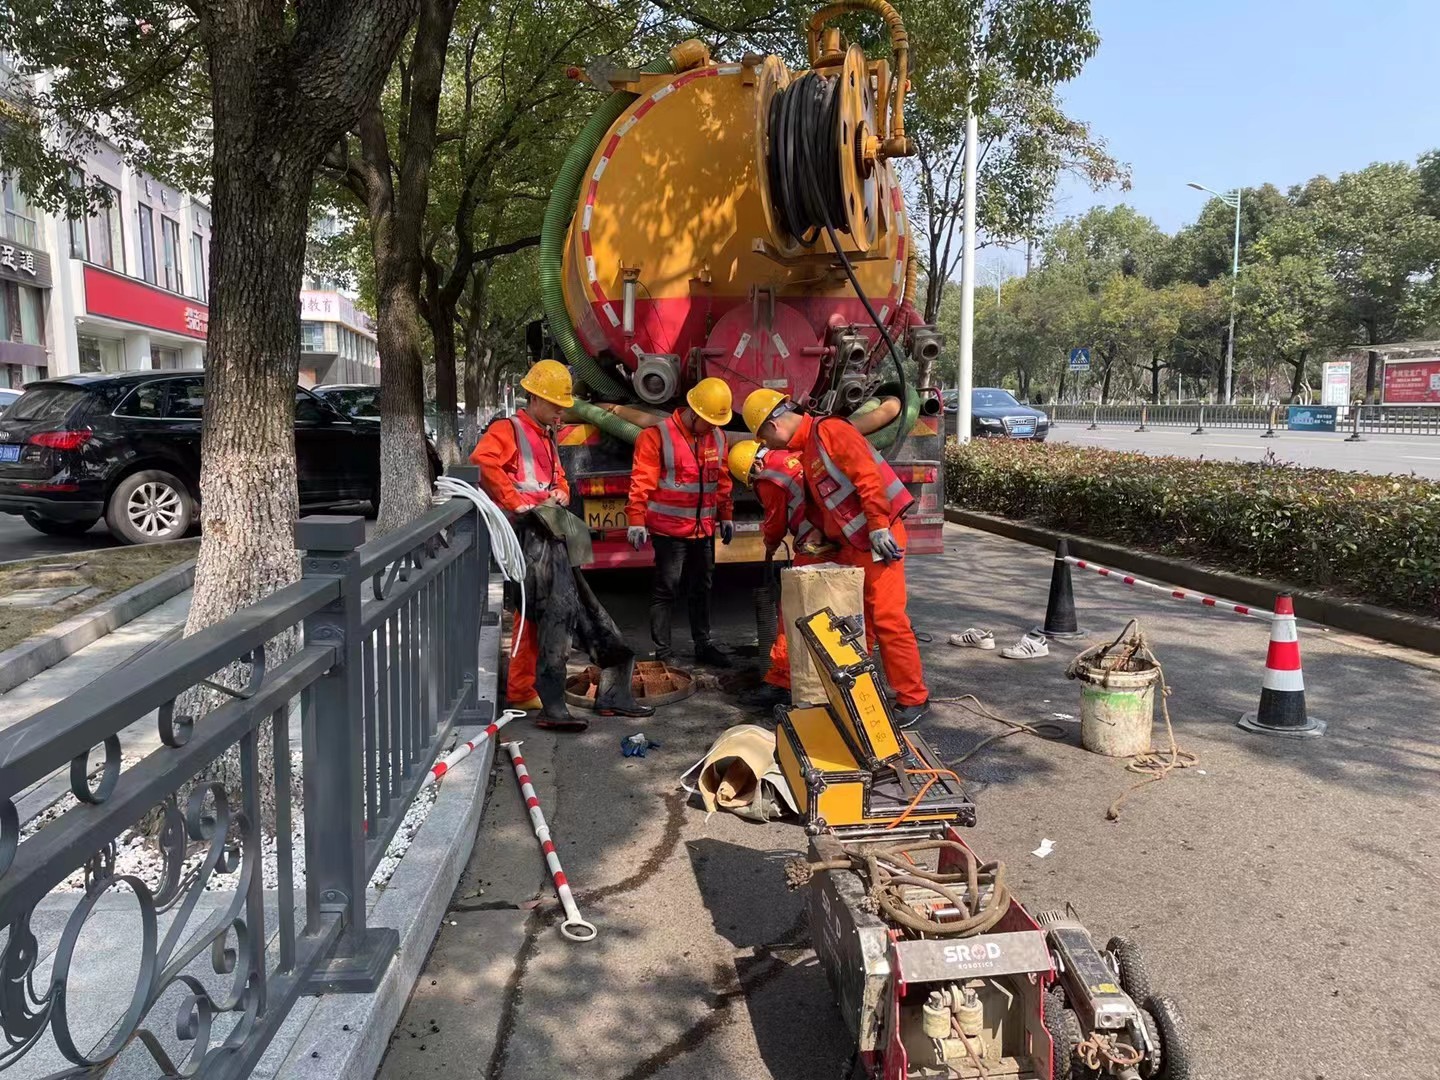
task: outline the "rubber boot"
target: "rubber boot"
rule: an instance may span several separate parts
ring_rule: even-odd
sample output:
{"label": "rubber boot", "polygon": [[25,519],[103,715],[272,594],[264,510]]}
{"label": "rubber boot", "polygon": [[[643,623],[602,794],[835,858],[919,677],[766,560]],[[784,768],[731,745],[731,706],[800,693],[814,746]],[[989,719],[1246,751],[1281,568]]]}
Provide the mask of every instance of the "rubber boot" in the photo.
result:
{"label": "rubber boot", "polygon": [[654,708],[643,704],[634,697],[632,684],[635,662],[633,654],[627,659],[602,669],[595,701],[596,712],[601,716],[645,717],[654,716]]}
{"label": "rubber boot", "polygon": [[542,704],[540,711],[533,719],[537,727],[548,730],[579,732],[586,730],[589,721],[572,713],[566,704],[563,673],[559,675],[548,672],[541,672],[536,679],[537,688]]}

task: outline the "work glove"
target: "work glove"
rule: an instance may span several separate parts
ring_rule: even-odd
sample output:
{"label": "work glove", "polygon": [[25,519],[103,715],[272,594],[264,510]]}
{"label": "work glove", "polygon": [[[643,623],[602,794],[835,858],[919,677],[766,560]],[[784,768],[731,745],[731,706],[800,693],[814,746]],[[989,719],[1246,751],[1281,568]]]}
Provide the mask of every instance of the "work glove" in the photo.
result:
{"label": "work glove", "polygon": [[898,561],[903,557],[903,551],[897,543],[890,529],[871,530],[869,537],[872,552],[887,563]]}
{"label": "work glove", "polygon": [[728,545],[732,542],[734,535],[734,528],[733,521],[720,521],[720,529],[722,544]]}
{"label": "work glove", "polygon": [[627,540],[634,549],[638,551],[649,539],[648,531],[644,525],[639,526],[631,526],[627,528]]}

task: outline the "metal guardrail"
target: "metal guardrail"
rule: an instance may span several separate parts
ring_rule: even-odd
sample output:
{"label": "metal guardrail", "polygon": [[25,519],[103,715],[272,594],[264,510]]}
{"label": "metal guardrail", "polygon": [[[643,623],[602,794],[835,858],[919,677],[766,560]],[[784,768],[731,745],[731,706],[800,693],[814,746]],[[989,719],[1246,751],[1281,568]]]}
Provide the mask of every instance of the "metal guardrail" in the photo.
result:
{"label": "metal guardrail", "polygon": [[[1077,424],[1092,428],[1129,425],[1139,431],[1154,427],[1189,427],[1198,434],[1210,428],[1257,429],[1269,432],[1288,430],[1288,406],[1198,404],[1194,405],[1147,404],[1101,405],[1079,403],[1048,405],[1044,407],[1054,423]],[[1364,405],[1338,407],[1336,430],[1343,433],[1380,434],[1440,435],[1440,407]]]}
{"label": "metal guardrail", "polygon": [[[0,734],[0,922],[8,933],[0,963],[0,1013],[7,1045],[0,1048],[0,1073],[24,1061],[38,1045],[69,1064],[55,1076],[100,1074],[123,1051],[139,1042],[154,1060],[155,1074],[223,1080],[247,1076],[301,994],[372,990],[396,953],[398,933],[367,924],[366,885],[454,724],[491,719],[494,704],[477,699],[479,645],[490,572],[490,537],[469,501],[452,499],[404,529],[365,545],[360,518],[314,517],[298,523],[303,578],[207,629],[151,652]],[[70,986],[77,945],[104,945],[89,919],[104,893],[128,893],[138,907],[138,938],[122,951],[138,964],[104,996],[130,995],[107,1034],[82,1036],[71,1027],[83,986]],[[65,768],[77,803],[22,839],[15,803],[17,793]],[[85,878],[46,973],[37,937],[37,905],[78,870]],[[164,867],[153,881],[117,871],[117,838],[129,828],[159,822],[155,843]],[[132,762],[121,760],[128,729],[154,713],[162,746]],[[291,792],[291,706],[298,698],[303,760],[303,791]],[[297,802],[304,814],[304,894],[295,894],[292,823]],[[262,821],[273,820],[276,887],[267,897],[262,869]],[[193,722],[176,708],[201,686],[222,703]],[[217,911],[198,903],[203,892],[228,878],[234,890]],[[273,758],[273,793],[260,779],[266,757]],[[93,749],[103,749],[103,765],[91,765]]]}

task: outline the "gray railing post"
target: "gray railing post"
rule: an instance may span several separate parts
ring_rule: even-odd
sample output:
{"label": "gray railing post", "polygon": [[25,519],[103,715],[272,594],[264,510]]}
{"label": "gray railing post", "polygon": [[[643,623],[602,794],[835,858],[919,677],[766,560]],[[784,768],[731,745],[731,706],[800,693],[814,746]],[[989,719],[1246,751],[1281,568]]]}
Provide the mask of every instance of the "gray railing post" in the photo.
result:
{"label": "gray railing post", "polygon": [[1365,406],[1358,403],[1352,406],[1352,429],[1351,433],[1345,441],[1351,442],[1364,441],[1360,432],[1361,412]]}
{"label": "gray railing post", "polygon": [[361,614],[362,590],[359,549],[364,543],[364,522],[360,517],[314,516],[298,522],[296,545],[304,551],[302,570],[304,578],[333,578],[340,584],[340,596],[304,621],[305,645],[330,645],[336,650],[331,668],[308,692],[302,719],[307,911],[313,916],[323,911],[341,912],[345,926],[333,957],[317,970],[309,987],[314,991],[373,992],[398,948],[398,931],[392,928],[367,928],[363,722],[364,712]]}
{"label": "gray railing post", "polygon": [[1198,415],[1197,428],[1190,434],[1195,435],[1205,434],[1204,421],[1205,407],[1202,402],[1198,407]]}
{"label": "gray railing post", "polygon": [[[471,546],[460,581],[459,605],[448,625],[463,627],[458,655],[469,676],[470,686],[467,699],[458,718],[467,723],[488,723],[496,716],[495,703],[478,699],[480,629],[490,618],[488,610],[489,570],[491,555],[490,531],[482,526],[478,511],[472,510],[456,523],[457,536],[471,536]],[[471,465],[450,466],[446,474],[475,486],[479,485],[479,467]]]}
{"label": "gray railing post", "polygon": [[1148,417],[1148,405],[1142,402],[1140,416],[1140,424],[1135,430],[1138,432],[1145,432],[1149,430],[1147,425]]}
{"label": "gray railing post", "polygon": [[1094,430],[1098,429],[1099,411],[1099,407],[1097,404],[1093,411],[1092,423],[1087,430]]}
{"label": "gray railing post", "polygon": [[1278,405],[1272,403],[1269,413],[1267,429],[1262,435],[1261,438],[1277,438],[1276,421],[1278,417]]}

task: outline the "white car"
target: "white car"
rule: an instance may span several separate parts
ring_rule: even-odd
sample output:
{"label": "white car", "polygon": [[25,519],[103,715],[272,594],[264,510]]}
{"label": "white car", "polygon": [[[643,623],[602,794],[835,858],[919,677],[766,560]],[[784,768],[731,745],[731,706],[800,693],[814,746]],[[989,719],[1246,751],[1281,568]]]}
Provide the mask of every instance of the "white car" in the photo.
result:
{"label": "white car", "polygon": [[21,395],[22,391],[4,388],[0,388],[0,416],[3,416],[5,412]]}

